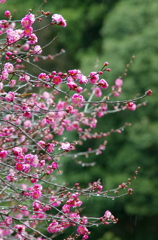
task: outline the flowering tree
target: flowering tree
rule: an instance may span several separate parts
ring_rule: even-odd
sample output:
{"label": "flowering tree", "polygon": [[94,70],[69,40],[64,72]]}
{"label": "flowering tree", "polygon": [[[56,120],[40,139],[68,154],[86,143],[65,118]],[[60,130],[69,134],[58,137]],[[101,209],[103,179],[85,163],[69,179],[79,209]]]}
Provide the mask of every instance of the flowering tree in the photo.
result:
{"label": "flowering tree", "polygon": [[[105,62],[101,70],[97,72],[93,71],[87,76],[83,75],[80,70],[73,69],[66,72],[48,72],[40,68],[36,63],[41,59],[46,60],[55,58],[51,55],[46,56],[42,55],[42,51],[46,46],[39,46],[36,32],[55,24],[66,27],[66,21],[61,15],[48,12],[41,11],[39,15],[33,14],[32,10],[20,20],[13,21],[11,12],[7,10],[4,14],[5,20],[0,20],[0,32],[1,36],[0,45],[0,56],[1,60],[0,79],[0,181],[0,215],[1,219],[0,226],[0,240],[5,239],[36,239],[40,240],[45,239],[52,239],[69,227],[74,227],[76,232],[75,236],[70,236],[66,239],[76,239],[80,236],[84,239],[88,239],[90,232],[89,227],[104,224],[115,223],[119,220],[114,217],[110,211],[106,209],[101,218],[83,216],[80,207],[83,203],[81,198],[87,199],[91,196],[98,196],[106,198],[114,198],[128,194],[132,194],[132,188],[128,188],[132,179],[128,179],[127,183],[122,183],[115,189],[109,191],[103,190],[103,186],[99,180],[92,183],[88,183],[87,188],[82,188],[79,183],[74,183],[74,187],[68,187],[66,184],[60,185],[57,180],[58,175],[62,173],[60,165],[65,156],[77,159],[78,156],[96,153],[98,156],[106,147],[107,141],[103,140],[103,143],[96,149],[89,148],[84,152],[78,152],[77,145],[82,145],[84,140],[90,139],[103,138],[107,137],[111,132],[121,133],[123,128],[128,124],[116,130],[112,129],[108,132],[93,132],[97,125],[97,118],[102,117],[107,114],[125,110],[135,110],[144,103],[135,103],[140,99],[153,93],[150,89],[142,96],[133,100],[115,101],[110,100],[110,97],[117,97],[120,95],[123,82],[122,78],[116,79],[114,85],[108,92],[109,86],[108,82],[101,76],[105,73],[109,72],[108,62]],[[47,16],[51,16],[51,20],[50,24],[39,29],[34,29],[33,25],[35,21],[40,21]],[[65,137],[65,132],[76,131],[78,138],[73,141]],[[39,72],[37,77],[31,73],[31,67],[36,67]],[[58,136],[62,136],[62,140],[58,141]],[[121,189],[126,189],[124,193],[120,193]],[[77,164],[83,164],[79,160]],[[0,3],[6,2],[1,0]],[[140,169],[138,168],[135,173]]]}

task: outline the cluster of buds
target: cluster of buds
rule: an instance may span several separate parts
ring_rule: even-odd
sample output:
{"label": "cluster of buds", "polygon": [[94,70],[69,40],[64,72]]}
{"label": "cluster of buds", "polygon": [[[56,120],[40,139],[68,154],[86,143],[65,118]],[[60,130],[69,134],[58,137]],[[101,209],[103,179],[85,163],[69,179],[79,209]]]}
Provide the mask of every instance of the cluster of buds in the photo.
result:
{"label": "cluster of buds", "polygon": [[103,224],[108,225],[110,223],[117,223],[118,222],[118,218],[115,218],[109,210],[107,210],[104,214],[104,216],[100,218],[100,220]]}

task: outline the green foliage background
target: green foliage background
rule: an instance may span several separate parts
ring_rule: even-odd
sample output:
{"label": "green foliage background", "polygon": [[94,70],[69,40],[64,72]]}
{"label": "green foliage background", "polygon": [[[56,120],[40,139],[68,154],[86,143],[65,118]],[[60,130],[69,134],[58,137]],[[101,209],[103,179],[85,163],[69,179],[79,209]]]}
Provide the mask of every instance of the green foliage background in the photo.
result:
{"label": "green foliage background", "polygon": [[[99,156],[91,156],[87,159],[80,159],[86,162],[97,162],[97,166],[87,168],[76,164],[70,160],[65,160],[64,168],[66,173],[64,179],[72,185],[76,182],[81,182],[81,184],[94,181],[100,178],[106,190],[114,187],[131,177],[135,169],[139,166],[141,167],[138,177],[132,184],[134,191],[133,195],[120,198],[113,201],[106,199],[93,199],[87,202],[87,207],[82,211],[86,214],[101,216],[107,208],[120,219],[117,225],[107,226],[93,229],[90,239],[107,240],[142,240],[147,239],[154,240],[158,240],[158,232],[157,228],[158,220],[158,182],[157,178],[158,174],[157,158],[158,154],[158,113],[157,109],[158,65],[158,0],[143,0],[119,0],[111,1],[106,0],[64,1],[66,0],[54,1],[50,0],[42,8],[51,12],[62,14],[67,21],[67,28],[61,28],[53,26],[45,31],[40,43],[44,45],[60,32],[60,36],[52,45],[47,48],[45,53],[56,54],[62,47],[66,50],[65,54],[55,59],[54,62],[41,63],[42,67],[48,70],[67,71],[68,69],[79,68],[86,74],[93,70],[97,61],[99,71],[105,61],[110,63],[111,72],[104,75],[109,84],[112,86],[116,78],[122,75],[127,64],[131,60],[131,56],[135,55],[136,57],[130,67],[124,80],[123,91],[121,99],[128,99],[134,97],[137,93],[142,94],[150,88],[153,90],[153,95],[147,99],[147,106],[139,108],[136,112],[126,111],[108,115],[98,121],[98,131],[108,131],[112,128],[117,128],[121,126],[126,122],[131,122],[132,126],[125,129],[122,134],[113,134],[107,138],[108,142],[107,148],[103,154]],[[21,0],[9,0],[4,4],[0,5],[0,14],[3,18],[3,11],[7,9],[12,10],[16,9],[15,17],[21,17],[27,13],[27,9],[32,8],[35,4],[40,5],[41,1],[30,0],[24,1],[21,5]],[[89,146],[98,147],[99,141],[99,140],[86,142],[81,150],[87,149]],[[62,235],[56,239],[64,239]],[[48,21],[46,18],[44,24]]]}

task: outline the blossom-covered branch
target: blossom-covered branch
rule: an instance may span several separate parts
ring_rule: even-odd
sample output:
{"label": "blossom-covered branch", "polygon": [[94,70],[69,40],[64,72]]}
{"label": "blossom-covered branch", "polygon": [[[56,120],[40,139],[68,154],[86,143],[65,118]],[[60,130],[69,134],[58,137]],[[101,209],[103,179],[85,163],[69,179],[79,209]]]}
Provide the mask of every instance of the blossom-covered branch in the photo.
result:
{"label": "blossom-covered branch", "polygon": [[[96,163],[88,163],[78,160],[79,156],[94,154],[99,155],[106,149],[107,137],[112,133],[121,133],[128,123],[117,129],[112,129],[107,132],[97,132],[97,119],[110,113],[114,113],[123,110],[135,110],[145,103],[140,103],[141,99],[153,93],[148,89],[143,96],[127,100],[110,100],[120,95],[122,91],[123,79],[119,78],[115,80],[114,85],[110,87],[108,82],[101,76],[105,75],[108,79],[109,65],[106,61],[99,72],[91,71],[87,77],[78,69],[71,69],[66,72],[46,71],[37,65],[39,60],[53,59],[64,52],[64,50],[55,55],[42,56],[43,49],[56,40],[58,35],[53,40],[43,47],[39,45],[36,33],[54,25],[66,27],[66,21],[61,15],[48,12],[41,11],[39,16],[34,14],[32,10],[20,20],[12,20],[12,13],[8,9],[4,14],[5,19],[0,21],[0,135],[0,213],[1,220],[0,225],[0,233],[1,239],[35,239],[39,240],[52,239],[72,225],[76,230],[75,239],[81,235],[83,239],[87,239],[90,234],[89,227],[104,224],[114,223],[118,221],[107,208],[100,218],[82,216],[83,196],[86,200],[92,197],[116,198],[132,193],[132,188],[129,187],[131,180],[121,184],[117,187],[108,191],[104,190],[100,180],[89,183],[85,189],[78,183],[74,183],[73,187],[69,187],[65,184],[58,184],[58,178],[62,171],[61,165],[65,157],[69,157],[77,163],[86,166],[94,166]],[[82,152],[78,150],[78,145],[83,145],[83,140],[104,138],[97,149],[90,148]],[[33,28],[35,21],[40,21],[47,16],[51,16],[51,22],[45,26],[35,29]],[[74,140],[69,139],[65,134],[74,131],[78,137]],[[37,76],[31,72],[31,66],[36,66],[39,72]],[[62,141],[57,137],[62,136]],[[0,4],[6,2],[1,0]],[[122,188],[126,191],[121,192]],[[48,234],[44,233],[46,229]]]}

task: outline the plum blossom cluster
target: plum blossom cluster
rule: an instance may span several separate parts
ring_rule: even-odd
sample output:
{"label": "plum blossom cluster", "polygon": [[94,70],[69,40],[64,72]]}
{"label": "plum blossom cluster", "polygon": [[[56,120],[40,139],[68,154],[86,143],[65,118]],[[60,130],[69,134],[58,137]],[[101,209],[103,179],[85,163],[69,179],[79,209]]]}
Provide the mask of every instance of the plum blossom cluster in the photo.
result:
{"label": "plum blossom cluster", "polygon": [[[149,89],[144,95],[136,99],[120,101],[110,98],[118,97],[122,90],[123,78],[117,78],[111,91],[107,80],[107,75],[110,70],[108,62],[104,63],[101,71],[91,71],[87,77],[78,69],[71,69],[66,72],[49,71],[39,68],[38,75],[34,75],[29,71],[33,65],[32,61],[38,61],[40,57],[45,60],[52,57],[42,55],[43,47],[38,44],[38,39],[36,32],[41,30],[34,28],[35,21],[51,15],[51,22],[45,27],[51,27],[55,24],[66,28],[66,21],[61,15],[48,12],[41,11],[40,16],[35,15],[32,10],[19,21],[12,21],[12,13],[8,9],[4,14],[4,18],[0,22],[0,56],[1,60],[0,79],[0,193],[0,217],[0,233],[1,239],[22,239],[39,240],[52,239],[70,227],[74,227],[76,232],[75,239],[80,236],[84,239],[88,239],[90,235],[90,227],[103,224],[116,223],[118,220],[107,208],[100,218],[84,216],[80,208],[84,205],[83,198],[87,199],[92,196],[99,196],[113,199],[128,194],[132,195],[132,189],[128,187],[131,181],[120,185],[115,190],[105,191],[101,182],[96,180],[92,183],[88,183],[86,188],[82,188],[78,182],[71,187],[58,184],[58,178],[62,172],[63,159],[67,157],[84,166],[94,165],[95,163],[88,164],[84,162],[84,158],[92,154],[100,155],[106,148],[107,138],[112,132],[121,133],[123,128],[130,124],[126,124],[118,128],[103,132],[97,132],[97,126],[98,118],[110,113],[126,110],[135,110],[144,103],[137,104],[137,101],[144,97],[153,94]],[[89,148],[84,152],[78,151],[78,145],[82,145],[88,139],[104,139],[97,149]],[[74,140],[65,137],[68,132],[74,132],[78,137]],[[78,161],[78,156],[83,156],[83,161]],[[26,61],[31,66],[27,69]],[[126,190],[122,195],[121,190]],[[6,1],[1,0],[0,4]],[[48,234],[44,234],[46,229]]]}
{"label": "plum blossom cluster", "polygon": [[52,24],[55,24],[60,25],[64,27],[66,27],[67,23],[66,25],[66,20],[64,19],[62,15],[58,14],[53,14],[52,17]]}

